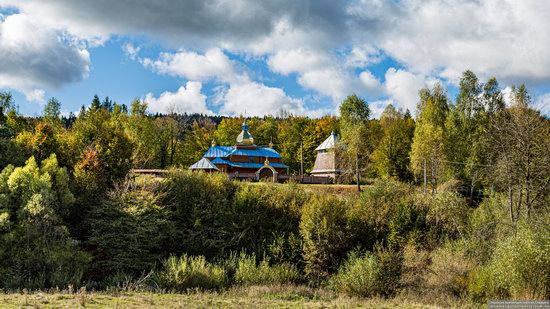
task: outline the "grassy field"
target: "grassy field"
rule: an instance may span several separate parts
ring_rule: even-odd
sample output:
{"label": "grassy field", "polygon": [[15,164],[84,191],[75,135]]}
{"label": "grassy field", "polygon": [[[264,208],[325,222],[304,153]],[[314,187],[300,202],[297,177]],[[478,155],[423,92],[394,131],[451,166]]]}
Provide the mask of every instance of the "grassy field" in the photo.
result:
{"label": "grassy field", "polygon": [[271,286],[252,286],[254,287],[239,288],[220,293],[206,292],[192,292],[185,294],[155,293],[143,292],[125,292],[97,293],[81,291],[75,293],[63,292],[16,293],[0,294],[0,308],[437,308],[436,306],[409,302],[397,299],[386,300],[382,299],[360,299],[337,296],[329,292],[305,287]]}

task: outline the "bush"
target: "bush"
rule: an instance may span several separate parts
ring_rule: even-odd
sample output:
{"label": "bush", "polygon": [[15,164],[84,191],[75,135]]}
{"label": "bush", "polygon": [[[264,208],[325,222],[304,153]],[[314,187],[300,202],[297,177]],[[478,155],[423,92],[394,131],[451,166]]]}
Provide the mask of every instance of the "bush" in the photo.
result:
{"label": "bush", "polygon": [[379,250],[374,253],[369,253],[361,255],[355,251],[351,253],[349,257],[340,268],[337,274],[332,277],[330,281],[330,286],[336,291],[347,294],[351,296],[367,297],[378,296],[389,296],[393,295],[398,291],[402,265],[402,258],[401,254],[386,250]]}
{"label": "bush", "polygon": [[173,232],[173,225],[167,220],[169,213],[166,207],[158,205],[157,196],[152,192],[138,190],[126,192],[112,191],[107,199],[91,211],[87,219],[90,236],[86,243],[93,255],[93,260],[88,276],[93,280],[100,281],[109,274],[122,273],[132,276],[138,276],[153,269],[161,259],[167,257],[169,253],[165,250],[165,246]]}
{"label": "bush", "polygon": [[461,297],[466,295],[468,284],[468,278],[475,264],[467,258],[464,248],[461,243],[453,242],[447,242],[435,250],[430,255],[431,263],[425,275],[426,289],[435,297],[446,298]]}
{"label": "bush", "polygon": [[342,259],[344,259],[347,252],[352,246],[350,236],[347,230],[347,208],[346,203],[336,198],[329,196],[317,196],[308,201],[303,209],[300,225],[300,233],[303,239],[303,254],[306,266],[305,267],[306,274],[314,281],[320,281],[326,279],[328,275],[335,272]]}
{"label": "bush", "polygon": [[519,226],[516,234],[498,243],[494,253],[492,261],[488,266],[492,274],[492,279],[500,284],[493,284],[486,289],[490,292],[498,293],[500,289],[505,290],[513,299],[546,299],[550,298],[550,229],[548,225],[539,229],[535,229],[522,222]]}
{"label": "bush", "polygon": [[442,192],[438,192],[435,196],[425,197],[428,205],[427,221],[431,228],[434,236],[436,240],[453,239],[461,238],[464,239],[466,234],[469,217],[471,211],[464,198],[453,192],[444,191]]}
{"label": "bush", "polygon": [[209,259],[223,256],[224,252],[231,246],[231,239],[236,234],[232,232],[233,220],[233,214],[232,205],[237,187],[237,183],[229,180],[225,174],[210,174],[179,170],[173,170],[167,177],[166,193],[161,201],[170,211],[171,215],[169,219],[174,225],[175,234],[170,236],[172,240],[165,249],[174,254],[179,255],[185,253],[192,255],[202,255]]}
{"label": "bush", "polygon": [[420,302],[434,302],[446,307],[450,306],[455,303],[459,297],[465,296],[468,290],[468,283],[475,264],[467,257],[464,249],[462,243],[448,242],[430,252],[420,247],[408,245],[404,248],[403,270],[401,280],[403,291],[402,295],[408,298],[414,299]]}
{"label": "bush", "polygon": [[467,250],[468,256],[472,257],[480,264],[486,264],[490,259],[498,241],[507,237],[514,232],[507,209],[506,202],[507,197],[501,194],[485,198],[477,208],[473,210],[469,219],[468,228],[468,246]]}
{"label": "bush", "polygon": [[226,286],[227,282],[227,276],[223,267],[207,262],[204,256],[189,256],[185,254],[178,258],[174,256],[169,257],[164,263],[164,269],[156,276],[160,287],[173,291],[185,291],[191,289],[199,289],[206,290],[219,289]]}
{"label": "bush", "polygon": [[[299,233],[300,214],[303,204],[307,201],[307,196],[301,187],[294,185],[288,185],[252,184],[242,183],[236,192],[233,210],[232,230],[231,234],[236,236],[231,239],[231,250],[236,251],[241,251],[245,248],[247,252],[255,253],[259,256],[263,256],[279,235],[290,235]],[[249,228],[254,226],[254,230]]]}
{"label": "bush", "polygon": [[36,289],[52,287],[65,287],[70,284],[79,285],[90,259],[88,254],[80,250],[78,241],[71,238],[62,216],[71,208],[74,201],[74,197],[69,189],[69,179],[66,169],[59,167],[56,156],[52,154],[49,158],[43,160],[40,167],[32,156],[23,167],[15,168],[8,166],[0,175],[0,288],[11,289],[19,289],[24,287],[28,289]]}
{"label": "bush", "polygon": [[258,264],[257,263],[255,254],[248,256],[242,253],[239,258],[235,276],[235,282],[238,284],[251,285],[274,284],[288,284],[297,282],[300,277],[299,271],[294,265],[286,263],[270,266],[268,261],[265,259]]}
{"label": "bush", "polygon": [[401,246],[408,242],[420,242],[421,231],[425,229],[425,213],[424,209],[416,207],[413,197],[413,189],[409,186],[405,184],[390,180],[377,180],[363,191],[359,199],[352,209],[350,214],[351,226],[351,231],[357,243],[369,250],[373,250],[375,243],[382,243],[391,246]]}

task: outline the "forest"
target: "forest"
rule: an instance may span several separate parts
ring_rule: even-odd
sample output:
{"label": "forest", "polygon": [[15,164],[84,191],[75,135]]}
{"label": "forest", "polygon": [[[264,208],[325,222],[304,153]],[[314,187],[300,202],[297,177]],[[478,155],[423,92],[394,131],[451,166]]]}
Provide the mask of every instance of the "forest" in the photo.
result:
{"label": "forest", "polygon": [[[222,291],[237,286],[277,284],[320,288],[351,297],[402,297],[429,304],[485,303],[489,299],[550,299],[550,120],[532,107],[531,97],[524,85],[513,87],[509,98],[505,97],[495,77],[481,82],[473,72],[465,71],[456,98],[451,99],[441,84],[419,90],[417,111],[402,111],[389,104],[378,120],[373,118],[367,102],[352,94],[339,106],[339,116],[326,116],[318,119],[286,114],[247,118],[257,145],[274,144],[293,174],[299,173],[302,161],[306,174],[314,166],[315,148],[335,130],[344,145],[341,161],[352,183],[362,182],[362,192],[332,192],[327,188],[303,185],[237,182],[220,173],[208,174],[186,170],[213,144],[233,145],[244,117],[148,113],[147,102],[136,98],[129,106],[96,96],[76,114],[61,115],[61,102],[51,97],[40,117],[20,116],[9,92],[0,92],[0,291],[12,291],[75,287],[103,291],[132,284],[142,290],[182,292],[191,290]],[[166,177],[136,176],[128,173],[133,168],[169,169]]]}

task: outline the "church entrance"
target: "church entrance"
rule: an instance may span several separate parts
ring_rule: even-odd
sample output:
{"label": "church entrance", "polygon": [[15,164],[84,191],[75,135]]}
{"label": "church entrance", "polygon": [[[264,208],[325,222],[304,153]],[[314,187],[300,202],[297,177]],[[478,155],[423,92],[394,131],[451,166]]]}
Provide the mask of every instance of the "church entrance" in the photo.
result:
{"label": "church entrance", "polygon": [[272,167],[268,166],[264,166],[256,173],[258,176],[258,180],[262,181],[271,182],[276,182],[276,172]]}

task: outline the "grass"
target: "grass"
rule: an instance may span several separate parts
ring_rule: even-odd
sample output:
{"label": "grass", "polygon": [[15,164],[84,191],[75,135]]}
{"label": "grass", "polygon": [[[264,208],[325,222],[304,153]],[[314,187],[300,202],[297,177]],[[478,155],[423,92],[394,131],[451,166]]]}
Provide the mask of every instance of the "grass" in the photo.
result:
{"label": "grass", "polygon": [[436,306],[416,303],[398,299],[364,299],[343,297],[326,290],[309,288],[304,286],[282,285],[275,285],[271,286],[252,286],[235,288],[220,293],[212,292],[193,292],[181,294],[142,292],[114,293],[89,292],[82,290],[75,293],[63,292],[42,292],[26,294],[22,293],[0,294],[0,308],[212,308],[349,308],[436,308]]}

